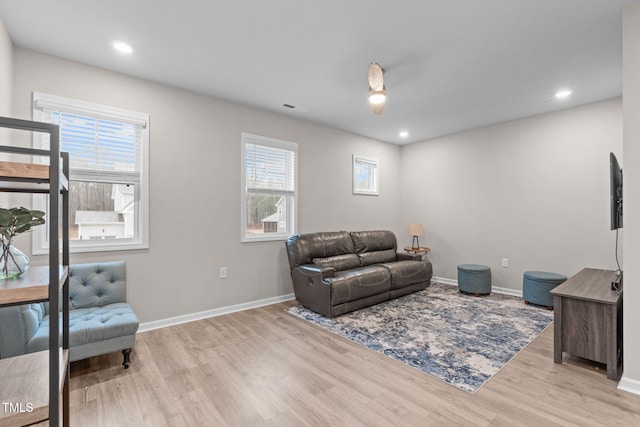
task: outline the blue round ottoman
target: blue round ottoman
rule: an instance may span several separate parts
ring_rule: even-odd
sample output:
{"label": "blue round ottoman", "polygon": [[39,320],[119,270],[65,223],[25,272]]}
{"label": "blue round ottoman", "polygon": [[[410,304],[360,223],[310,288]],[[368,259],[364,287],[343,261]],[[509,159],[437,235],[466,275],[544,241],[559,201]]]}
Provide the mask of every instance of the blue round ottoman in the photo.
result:
{"label": "blue round ottoman", "polygon": [[457,266],[458,274],[458,288],[460,292],[471,294],[476,296],[490,294],[491,290],[491,269],[487,266],[472,264],[463,264]]}
{"label": "blue round ottoman", "polygon": [[539,271],[528,271],[524,272],[523,281],[523,298],[526,305],[530,303],[538,305],[546,306],[548,310],[553,309],[553,297],[550,293],[551,290],[568,279],[563,275],[549,272]]}

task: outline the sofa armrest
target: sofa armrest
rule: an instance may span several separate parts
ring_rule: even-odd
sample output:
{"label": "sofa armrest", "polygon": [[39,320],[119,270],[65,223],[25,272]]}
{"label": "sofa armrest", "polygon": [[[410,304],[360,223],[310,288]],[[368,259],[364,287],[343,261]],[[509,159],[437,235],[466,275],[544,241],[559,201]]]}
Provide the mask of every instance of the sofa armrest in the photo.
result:
{"label": "sofa armrest", "polygon": [[326,266],[321,266],[314,264],[304,264],[296,267],[293,269],[298,269],[300,273],[306,276],[319,276],[321,281],[325,278],[334,277],[336,272],[335,268]]}
{"label": "sofa armrest", "polygon": [[44,308],[43,303],[30,304],[0,308],[0,358],[6,358],[21,355],[27,353],[27,342],[33,337],[40,326],[44,315]]}
{"label": "sofa armrest", "polygon": [[336,270],[332,267],[327,267],[310,264],[303,264],[292,269],[291,273],[295,295],[297,300],[305,306],[327,317],[331,317],[331,286],[323,280],[326,278],[334,277]]}

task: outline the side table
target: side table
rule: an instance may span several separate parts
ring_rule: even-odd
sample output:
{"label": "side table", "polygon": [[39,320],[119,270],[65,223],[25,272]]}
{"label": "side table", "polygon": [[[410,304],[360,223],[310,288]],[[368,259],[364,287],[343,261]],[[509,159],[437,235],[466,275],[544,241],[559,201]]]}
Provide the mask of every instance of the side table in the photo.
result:
{"label": "side table", "polygon": [[409,247],[405,247],[404,250],[405,252],[417,254],[421,255],[421,260],[423,259],[424,255],[425,255],[432,250],[431,249],[427,247],[421,247],[417,248]]}

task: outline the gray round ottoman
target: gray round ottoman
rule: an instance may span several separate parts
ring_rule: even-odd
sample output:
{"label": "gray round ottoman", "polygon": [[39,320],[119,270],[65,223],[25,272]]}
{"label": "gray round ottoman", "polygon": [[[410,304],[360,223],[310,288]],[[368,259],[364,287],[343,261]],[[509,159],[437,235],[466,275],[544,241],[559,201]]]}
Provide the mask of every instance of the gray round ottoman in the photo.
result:
{"label": "gray round ottoman", "polygon": [[490,294],[491,290],[491,269],[487,266],[472,264],[463,264],[457,266],[458,274],[458,288],[460,292],[471,294],[476,296]]}
{"label": "gray round ottoman", "polygon": [[551,290],[568,279],[563,275],[549,272],[539,271],[525,271],[523,277],[523,298],[526,305],[530,303],[538,305],[545,306],[550,310],[553,309],[553,297],[550,293]]}

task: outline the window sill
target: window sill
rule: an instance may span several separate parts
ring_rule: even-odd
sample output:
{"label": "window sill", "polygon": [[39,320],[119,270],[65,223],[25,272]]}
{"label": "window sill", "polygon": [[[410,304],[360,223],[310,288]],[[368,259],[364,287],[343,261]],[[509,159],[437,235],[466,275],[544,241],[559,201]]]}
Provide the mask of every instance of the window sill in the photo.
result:
{"label": "window sill", "polygon": [[[137,241],[123,242],[111,242],[107,243],[103,241],[99,244],[94,243],[80,244],[71,244],[69,251],[71,253],[80,253],[103,252],[121,251],[130,250],[140,250],[149,249],[149,243]],[[33,255],[45,255],[49,254],[47,246],[33,251]]]}
{"label": "window sill", "polygon": [[286,241],[290,235],[289,234],[283,235],[285,234],[280,234],[276,236],[272,236],[250,237],[251,238],[246,237],[242,237],[241,239],[241,243],[267,242],[269,242]]}

